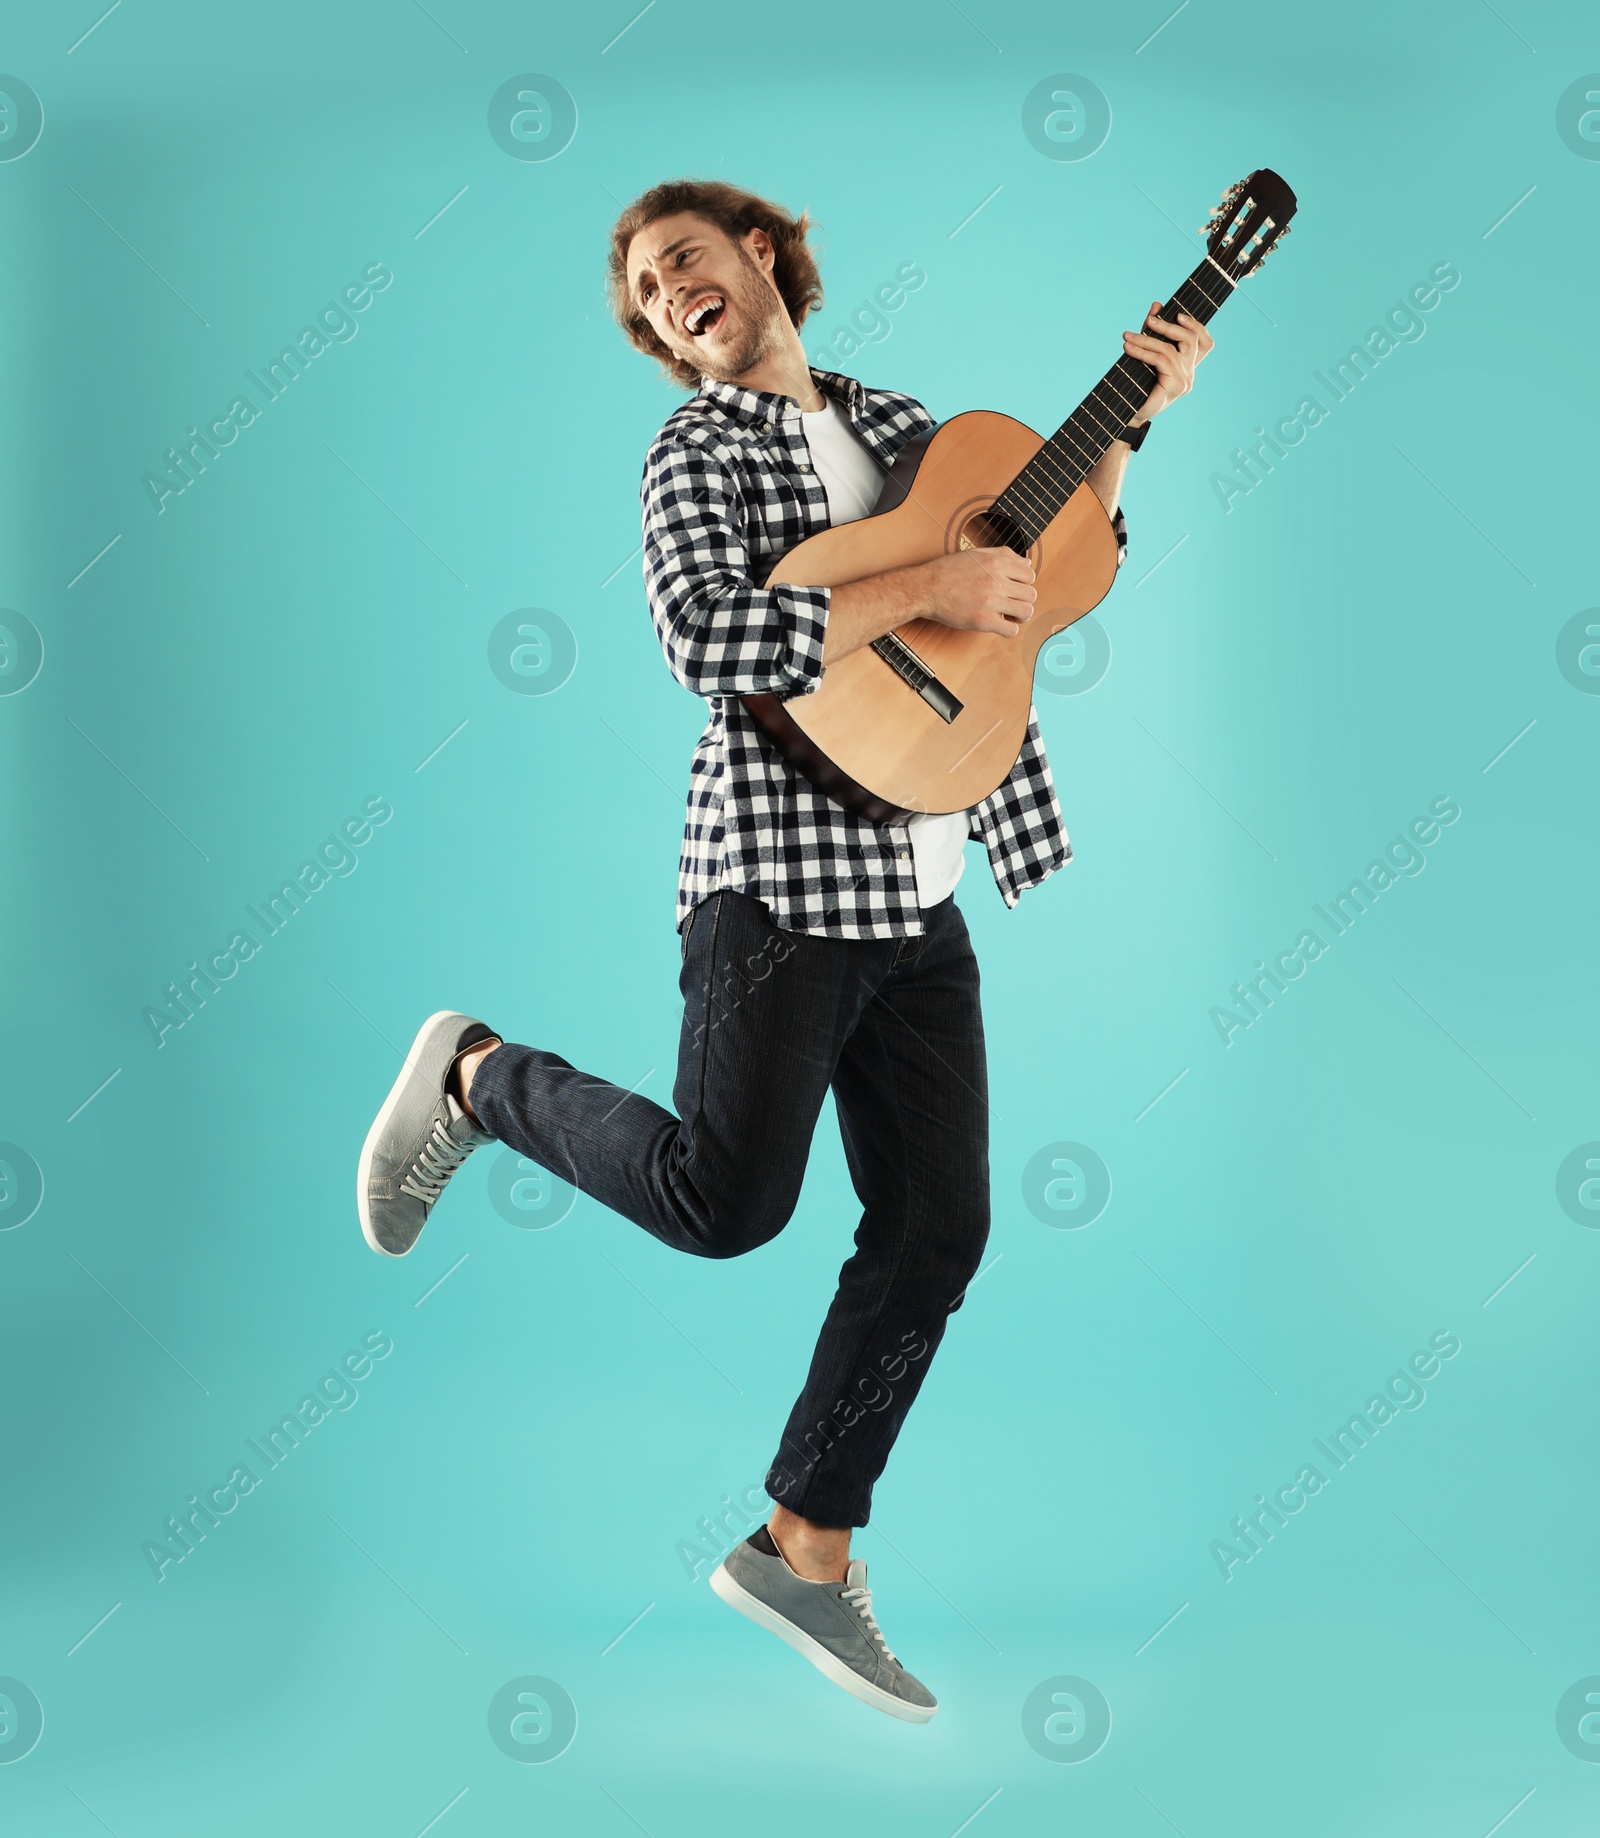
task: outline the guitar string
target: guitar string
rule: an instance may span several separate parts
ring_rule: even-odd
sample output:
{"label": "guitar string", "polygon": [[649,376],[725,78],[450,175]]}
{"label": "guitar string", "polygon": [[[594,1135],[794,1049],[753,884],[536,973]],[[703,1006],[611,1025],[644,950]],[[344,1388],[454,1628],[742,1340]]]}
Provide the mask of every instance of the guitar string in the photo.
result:
{"label": "guitar string", "polygon": [[[1142,405],[1143,395],[1126,396],[1117,386],[1120,382],[1135,387],[1143,378],[1129,375],[1129,371],[1143,372],[1153,382],[1158,373],[1139,360],[1124,356],[996,499],[993,507],[1031,546],[1126,424],[1128,415]],[[1170,304],[1208,322],[1223,302],[1212,298],[1200,281],[1204,269],[1198,268],[1177,288]],[[1119,419],[1101,392],[1109,392],[1125,410]],[[1205,311],[1183,298],[1186,290],[1199,298]]]}
{"label": "guitar string", "polygon": [[[1139,360],[1123,357],[1104,378],[996,500],[996,508],[1032,545],[1126,423],[1126,413],[1112,426],[1098,417],[1110,409],[1101,394],[1109,389],[1131,413],[1143,402],[1122,396],[1115,384],[1132,381],[1122,366],[1136,366],[1154,378],[1157,374]],[[1223,301],[1213,299],[1200,282],[1200,268],[1175,291],[1171,304],[1208,322]],[[1111,435],[1104,443],[1086,428],[1075,425],[1084,417],[1098,424],[1097,433]],[[1188,289],[1210,310],[1202,314],[1182,297]],[[1037,528],[1031,527],[1041,511],[1044,515]],[[1079,453],[1070,452],[1071,446],[1081,446]],[[1030,514],[1017,516],[1025,507]]]}
{"label": "guitar string", "polygon": [[[1151,367],[1125,353],[989,507],[1031,548],[1125,426],[1130,413],[1138,410],[1159,374]],[[1238,283],[1208,254],[1176,290],[1169,305],[1208,323],[1229,295],[1213,298],[1203,283],[1206,263],[1215,270],[1232,293]],[[1124,394],[1123,384],[1135,392]]]}
{"label": "guitar string", "polygon": [[[1049,522],[1099,457],[1127,424],[1128,414],[1144,399],[1122,397],[1123,414],[1105,413],[1107,405],[1101,400],[1101,392],[1111,385],[1111,377],[1104,379],[1050,441],[1046,442],[1003,495],[1015,494],[1018,500],[1030,500],[1033,510],[1047,512],[1044,521]],[[1076,425],[1080,415],[1095,423],[1100,438]],[[1074,444],[1081,449],[1076,454],[1067,450]]]}
{"label": "guitar string", "polygon": [[[1137,360],[1123,359],[1097,386],[1086,401],[1040,451],[1038,471],[1051,479],[1058,490],[1063,482],[1070,481],[1066,496],[1081,482],[1081,478],[1072,479],[1073,460],[1081,467],[1086,452],[1090,467],[1104,450],[1098,441],[1074,424],[1084,415],[1099,423],[1099,432],[1106,432],[1108,424],[1100,419],[1098,411],[1106,411],[1107,405],[1102,398],[1102,392],[1108,389],[1120,396],[1114,385],[1128,380],[1121,367],[1123,363],[1133,363],[1143,370],[1149,369]],[[1034,490],[1034,480],[1028,479],[1026,469],[1007,491],[1015,489],[1019,498],[1032,498],[1035,510],[1048,510],[1052,517],[1061,506],[1050,509],[1054,491],[1041,492]],[[1192,288],[1215,313],[1220,302],[1214,302],[1196,282]],[[1174,297],[1174,303],[1184,310],[1190,310],[1181,297],[1191,282],[1185,282]],[[1136,400],[1120,397],[1124,408],[1135,410],[1143,398]],[[1110,430],[1113,439],[1126,423],[1125,413]],[[1074,455],[1064,450],[1067,445],[1081,443],[1084,451]],[[1065,475],[1052,464],[1053,459],[1067,462]]]}

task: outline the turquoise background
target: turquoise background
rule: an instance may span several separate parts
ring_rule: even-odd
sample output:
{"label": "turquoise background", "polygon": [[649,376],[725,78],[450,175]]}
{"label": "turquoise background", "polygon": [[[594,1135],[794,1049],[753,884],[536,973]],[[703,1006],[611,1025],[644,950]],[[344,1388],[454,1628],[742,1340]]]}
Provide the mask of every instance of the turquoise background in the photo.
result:
{"label": "turquoise background", "polygon": [[[43,634],[43,669],[0,705],[6,883],[0,1133],[43,1169],[43,1204],[0,1234],[7,1456],[0,1666],[44,1704],[43,1739],[0,1774],[6,1829],[23,1834],[554,1832],[1021,1833],[1573,1834],[1594,1822],[1600,1748],[1557,1732],[1562,1694],[1600,1670],[1594,1554],[1598,1222],[1556,1170],[1599,1130],[1594,1079],[1594,683],[1557,669],[1557,635],[1592,603],[1596,164],[1557,132],[1558,99],[1600,63],[1592,13],[1571,4],[1266,7],[869,6],[572,12],[497,4],[96,7],[13,14],[0,61],[44,102],[39,144],[0,168],[5,245],[0,601]],[[360,1139],[421,1017],[452,1005],[664,1100],[679,1022],[672,903],[687,760],[703,713],[663,670],[639,582],[636,484],[647,440],[678,399],[608,322],[600,268],[616,208],[665,175],[722,174],[816,214],[829,298],[804,337],[815,351],[906,261],[928,276],[850,367],[948,414],[988,406],[1052,429],[1198,257],[1191,232],[1227,184],[1265,164],[1298,190],[1297,232],[1215,324],[1216,352],[1128,470],[1129,565],[1100,612],[1113,662],[1092,693],[1038,698],[1077,860],[1008,914],[973,848],[960,896],[985,972],[994,1108],[992,1258],[947,1341],[860,1536],[888,1640],[943,1702],[925,1730],[868,1713],[692,1583],[677,1546],[765,1469],[857,1217],[829,1116],[793,1224],[759,1255],[721,1265],[678,1257],[587,1199],[504,1218],[489,1194],[497,1150],[474,1158],[409,1262],[371,1256],[350,1198]],[[157,515],[140,477],[372,262],[395,276],[338,344]],[[1210,1545],[1438,1331],[1462,1343],[1427,1392],[1226,1582]],[[1208,1011],[1440,796],[1463,814],[1323,959],[1225,1047]],[[280,934],[158,1049],[141,1011],[372,797],[394,814]],[[371,1331],[394,1344],[338,1411],[158,1583],[140,1548]],[[1440,262],[1463,277],[1351,398],[1224,513],[1211,476]],[[525,1674],[553,1678],[578,1706],[576,1740],[548,1765],[519,1766],[489,1739],[490,1700]],[[1046,158],[1023,132],[1023,98],[1058,73],[1088,76],[1111,102],[1111,133],[1091,158]],[[559,158],[511,158],[488,131],[490,97],[530,71],[560,80],[579,118]],[[490,632],[526,607],[566,622],[578,665],[556,694],[512,694],[488,667]],[[1104,1159],[1111,1199],[1094,1222],[1029,1210],[1023,1170],[1064,1140]],[[1097,1755],[1024,1735],[1029,1694],[1066,1674],[1092,1681],[1114,1718]]]}

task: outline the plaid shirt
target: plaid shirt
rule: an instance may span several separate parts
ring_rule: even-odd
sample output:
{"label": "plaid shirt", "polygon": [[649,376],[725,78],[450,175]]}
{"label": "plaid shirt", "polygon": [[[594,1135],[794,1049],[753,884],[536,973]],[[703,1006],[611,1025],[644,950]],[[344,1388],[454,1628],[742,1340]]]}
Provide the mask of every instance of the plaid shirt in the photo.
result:
{"label": "plaid shirt", "polygon": [[[785,699],[817,689],[831,590],[797,585],[759,586],[780,554],[831,524],[826,492],[814,470],[796,399],[706,378],[698,393],[670,415],[647,454],[641,486],[644,574],[652,618],[670,668],[680,684],[711,703],[711,716],[693,754],[677,899],[676,925],[718,888],[738,889],[764,902],[780,929],[843,938],[894,938],[923,932],[911,845],[904,825],[874,824],[833,802],[790,766],[738,698],[767,691]],[[1031,708],[1026,740],[1008,780],[969,813],[969,833],[985,842],[996,884],[1009,907],[1072,856],[1035,715]],[[812,379],[844,408],[858,437],[886,469],[906,442],[937,424],[920,403],[902,394],[868,389],[853,378],[813,369]],[[1119,567],[1127,549],[1121,511],[1115,520]]]}

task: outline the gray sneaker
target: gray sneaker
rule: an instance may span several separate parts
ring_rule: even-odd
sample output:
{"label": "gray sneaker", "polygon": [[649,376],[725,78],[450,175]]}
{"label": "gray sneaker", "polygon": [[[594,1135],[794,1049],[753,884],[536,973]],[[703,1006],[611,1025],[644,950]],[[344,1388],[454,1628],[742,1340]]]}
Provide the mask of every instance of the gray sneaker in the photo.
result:
{"label": "gray sneaker", "polygon": [[902,1720],[924,1723],[936,1713],[937,1701],[929,1691],[901,1665],[887,1646],[873,1616],[865,1561],[852,1559],[845,1582],[817,1582],[797,1576],[783,1557],[766,1526],[737,1545],[710,1576],[710,1586],[724,1601],[792,1646],[835,1683],[860,1700]]}
{"label": "gray sneaker", "polygon": [[362,1232],[372,1249],[396,1258],[410,1252],[445,1184],[475,1148],[491,1140],[444,1089],[454,1059],[470,1046],[499,1038],[484,1024],[454,1011],[440,1011],[425,1021],[387,1098],[367,1135],[358,1166],[357,1202]]}

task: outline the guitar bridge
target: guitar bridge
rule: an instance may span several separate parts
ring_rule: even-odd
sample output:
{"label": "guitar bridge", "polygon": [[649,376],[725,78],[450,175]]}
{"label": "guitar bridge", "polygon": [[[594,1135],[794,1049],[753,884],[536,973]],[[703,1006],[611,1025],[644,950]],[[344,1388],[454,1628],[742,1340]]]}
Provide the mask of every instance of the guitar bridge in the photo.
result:
{"label": "guitar bridge", "polygon": [[905,642],[891,633],[872,641],[870,648],[878,655],[947,723],[952,723],[965,707],[939,680],[933,672]]}

